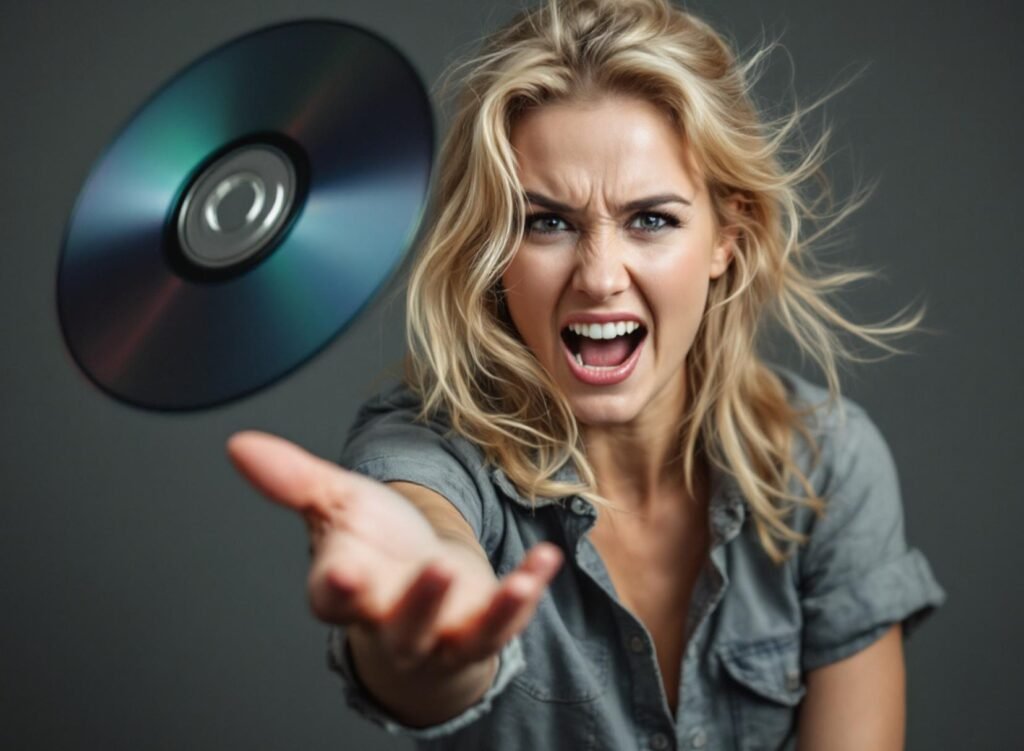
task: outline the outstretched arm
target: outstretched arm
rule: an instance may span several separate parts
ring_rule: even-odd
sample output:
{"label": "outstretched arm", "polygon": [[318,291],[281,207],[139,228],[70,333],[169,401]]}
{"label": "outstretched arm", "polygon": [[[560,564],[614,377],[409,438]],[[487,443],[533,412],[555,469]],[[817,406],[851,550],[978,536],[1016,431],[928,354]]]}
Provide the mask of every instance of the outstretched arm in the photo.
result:
{"label": "outstretched arm", "polygon": [[518,567],[499,581],[468,525],[444,498],[425,488],[407,483],[386,485],[312,455],[286,440],[262,433],[248,432],[234,435],[228,443],[229,454],[239,471],[270,499],[301,514],[309,527],[314,557],[307,585],[312,612],[324,622],[346,626],[355,666],[368,692],[400,721],[412,727],[437,724],[455,716],[476,702],[493,682],[500,648],[525,627],[547,585],[562,563],[561,550],[545,542],[532,548]]}

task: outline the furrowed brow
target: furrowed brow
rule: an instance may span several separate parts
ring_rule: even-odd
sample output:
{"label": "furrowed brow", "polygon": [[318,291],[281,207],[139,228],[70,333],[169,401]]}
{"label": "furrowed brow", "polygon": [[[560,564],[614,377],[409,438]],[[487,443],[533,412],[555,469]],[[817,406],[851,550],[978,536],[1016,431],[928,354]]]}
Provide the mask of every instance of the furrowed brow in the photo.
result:
{"label": "furrowed brow", "polygon": [[[663,193],[634,200],[622,205],[620,212],[629,212],[646,209],[668,203],[681,203],[688,206],[692,206],[692,201],[688,200],[677,194],[671,193]],[[578,214],[583,210],[558,201],[542,194],[527,190],[524,195],[529,202],[549,210],[570,214]]]}
{"label": "furrowed brow", "polygon": [[670,193],[665,193],[634,200],[626,204],[621,208],[624,212],[640,210],[657,206],[668,203],[681,203],[687,206],[692,206],[692,201],[686,199],[676,194]]}
{"label": "furrowed brow", "polygon": [[525,191],[525,197],[529,202],[543,208],[564,213],[578,213],[579,209],[570,206],[555,200],[542,194],[530,191]]}

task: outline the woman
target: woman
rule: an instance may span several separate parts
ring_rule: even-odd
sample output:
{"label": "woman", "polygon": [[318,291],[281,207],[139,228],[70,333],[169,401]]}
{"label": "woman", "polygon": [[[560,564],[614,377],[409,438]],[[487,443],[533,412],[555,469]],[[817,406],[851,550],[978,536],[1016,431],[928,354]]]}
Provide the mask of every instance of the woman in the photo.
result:
{"label": "woman", "polygon": [[[228,449],[240,470],[270,497],[301,512],[309,524],[314,555],[308,590],[314,614],[331,625],[330,662],[343,678],[349,703],[388,729],[417,738],[423,748],[650,749],[901,748],[905,729],[902,637],[944,599],[924,557],[904,543],[898,482],[888,447],[864,411],[839,393],[836,359],[849,358],[829,324],[891,350],[882,337],[912,330],[920,318],[889,326],[855,326],[826,303],[823,294],[867,273],[814,276],[800,222],[826,219],[825,231],[856,206],[855,200],[827,218],[798,189],[821,172],[823,140],[789,167],[780,158],[799,117],[763,124],[748,97],[756,59],[741,65],[713,29],[663,0],[553,0],[492,35],[480,56],[469,62],[453,123],[441,153],[436,215],[411,274],[408,299],[409,366],[405,383],[363,405],[338,468],[272,436],[250,432],[233,436]],[[755,348],[765,317],[773,317],[824,368],[827,391],[759,357]]]}

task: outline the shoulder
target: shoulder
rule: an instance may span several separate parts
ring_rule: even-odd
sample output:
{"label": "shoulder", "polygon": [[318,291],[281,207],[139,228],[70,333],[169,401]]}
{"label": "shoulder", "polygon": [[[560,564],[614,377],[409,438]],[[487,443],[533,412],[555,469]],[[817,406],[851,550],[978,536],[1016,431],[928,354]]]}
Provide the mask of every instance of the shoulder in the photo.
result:
{"label": "shoulder", "polygon": [[461,462],[470,472],[482,468],[484,461],[483,453],[479,447],[453,431],[447,417],[443,412],[422,416],[422,400],[407,384],[400,382],[384,388],[361,404],[348,433],[342,459],[343,464],[371,459],[376,454],[398,457],[411,461],[429,461],[440,453],[447,454]]}
{"label": "shoulder", "polygon": [[[815,492],[826,503],[820,515],[804,505],[795,510],[792,527],[808,536],[807,544],[797,549],[802,574],[810,580],[832,580],[849,576],[869,563],[903,555],[903,505],[899,479],[892,452],[880,429],[862,406],[845,395],[830,403],[828,390],[791,371],[778,369],[794,406],[809,409],[805,423],[816,446],[811,448],[802,437],[797,440],[797,461]],[[795,485],[790,490],[801,492]]]}
{"label": "shoulder", "polygon": [[[796,548],[797,559],[806,575],[818,574],[827,567],[832,575],[855,570],[859,558],[868,559],[883,553],[894,554],[900,547],[903,534],[903,505],[899,476],[892,451],[880,428],[861,404],[846,396],[830,401],[827,389],[788,369],[772,366],[784,385],[791,405],[807,412],[804,421],[807,437],[798,432],[794,437],[793,458],[815,493],[825,503],[821,515],[805,504],[795,507],[788,526],[807,537],[807,543]],[[807,493],[797,480],[791,478],[789,491],[802,497]]]}
{"label": "shoulder", "polygon": [[357,433],[371,425],[392,424],[396,425],[418,422],[435,432],[442,433],[447,430],[447,422],[438,416],[426,421],[417,420],[421,407],[421,399],[409,386],[401,381],[384,386],[377,392],[362,402],[357,411],[356,416],[350,430],[350,435]]}
{"label": "shoulder", "polygon": [[469,523],[486,550],[490,551],[489,543],[499,534],[500,508],[493,478],[480,447],[453,431],[445,413],[421,415],[421,398],[405,384],[399,383],[384,388],[361,404],[349,430],[339,464],[383,482],[403,481],[420,485],[436,492],[451,502]]}
{"label": "shoulder", "polygon": [[817,480],[816,487],[819,491],[826,491],[841,479],[846,481],[864,479],[883,470],[894,471],[892,455],[888,444],[879,427],[862,405],[843,394],[831,402],[828,389],[783,366],[773,364],[769,367],[779,378],[785,389],[791,406],[805,411],[804,425],[815,446],[810,446],[802,435],[796,436],[795,451],[802,467]]}

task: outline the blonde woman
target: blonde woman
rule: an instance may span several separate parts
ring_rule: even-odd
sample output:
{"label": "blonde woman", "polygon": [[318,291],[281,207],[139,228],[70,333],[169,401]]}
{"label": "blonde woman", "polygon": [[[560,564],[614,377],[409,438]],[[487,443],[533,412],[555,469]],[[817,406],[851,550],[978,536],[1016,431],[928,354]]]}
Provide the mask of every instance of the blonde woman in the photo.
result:
{"label": "blonde woman", "polygon": [[[392,732],[410,735],[425,749],[899,749],[905,724],[903,637],[945,598],[923,555],[905,543],[897,475],[887,445],[868,415],[839,391],[837,360],[856,359],[835,334],[839,330],[895,352],[884,338],[914,329],[921,317],[881,326],[859,326],[836,312],[825,296],[866,272],[822,273],[813,259],[809,221],[825,232],[854,208],[860,197],[829,213],[805,189],[821,177],[824,138],[792,160],[800,114],[765,122],[752,104],[750,88],[761,54],[742,63],[709,25],[663,0],[555,0],[519,15],[464,66],[454,117],[440,156],[433,219],[412,270],[408,290],[409,368],[404,382],[363,405],[338,467],[273,436],[246,431],[231,438],[228,451],[241,471],[268,496],[300,512],[309,525],[314,556],[308,584],[312,610],[331,626],[328,653],[351,705]],[[777,324],[822,366],[826,389],[758,356],[759,337],[769,321]]]}

